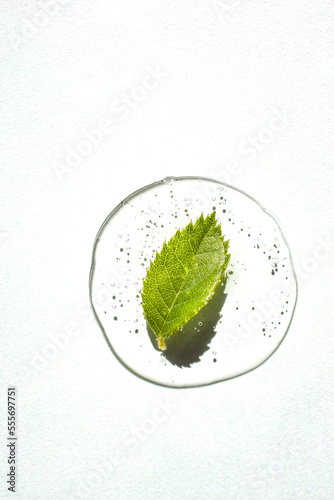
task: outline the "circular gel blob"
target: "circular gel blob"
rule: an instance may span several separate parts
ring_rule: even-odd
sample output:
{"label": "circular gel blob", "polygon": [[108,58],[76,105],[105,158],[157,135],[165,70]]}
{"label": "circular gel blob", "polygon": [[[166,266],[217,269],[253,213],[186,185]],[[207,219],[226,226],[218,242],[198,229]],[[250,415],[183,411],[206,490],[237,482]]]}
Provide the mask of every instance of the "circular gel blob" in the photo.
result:
{"label": "circular gel blob", "polygon": [[[114,209],[101,226],[95,241],[90,278],[90,293],[93,310],[111,349],[120,362],[136,375],[157,384],[172,387],[191,387],[205,385],[235,377],[256,368],[272,354],[283,340],[291,322],[297,298],[297,283],[289,248],[276,219],[250,196],[230,186],[210,179],[193,177],[166,178],[136,191]],[[178,229],[183,229],[191,220],[195,222],[202,212],[206,216],[215,211],[226,239],[230,239],[231,260],[224,279],[208,303],[178,332],[166,340],[167,350],[161,351],[158,347],[156,337],[147,324],[141,303],[141,291],[150,261]]]}

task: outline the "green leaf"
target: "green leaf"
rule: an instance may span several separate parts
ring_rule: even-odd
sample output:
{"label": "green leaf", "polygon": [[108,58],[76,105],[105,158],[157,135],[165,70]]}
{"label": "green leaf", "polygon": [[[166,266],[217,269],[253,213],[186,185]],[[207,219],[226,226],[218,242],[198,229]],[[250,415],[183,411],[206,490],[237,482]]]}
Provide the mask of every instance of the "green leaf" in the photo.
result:
{"label": "green leaf", "polygon": [[221,281],[227,267],[230,257],[228,250],[229,241],[225,241],[215,216],[215,211],[204,219],[203,213],[194,224],[190,222],[182,231],[178,230],[168,243],[164,243],[161,252],[156,254],[155,259],[151,263],[144,280],[142,294],[142,303],[146,320],[158,339],[158,344],[161,349],[166,349],[165,338],[176,332],[194,316],[208,301]]}

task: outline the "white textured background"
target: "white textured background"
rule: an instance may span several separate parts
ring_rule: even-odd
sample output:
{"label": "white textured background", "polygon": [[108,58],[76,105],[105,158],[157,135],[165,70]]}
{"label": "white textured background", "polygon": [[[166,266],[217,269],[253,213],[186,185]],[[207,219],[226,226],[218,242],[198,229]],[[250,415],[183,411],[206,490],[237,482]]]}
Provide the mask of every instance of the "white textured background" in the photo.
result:
{"label": "white textured background", "polygon": [[[1,498],[14,498],[6,490],[6,386],[18,387],[18,478],[16,498],[24,500],[65,499],[169,500],[334,499],[333,472],[334,455],[333,324],[333,111],[334,5],[332,1],[208,0],[161,1],[97,0],[47,0],[10,2],[1,1],[1,220],[0,224],[1,274],[1,365],[0,424]],[[290,244],[299,277],[299,302],[289,334],[275,355],[257,370],[236,379],[200,389],[174,390],[152,385],[131,375],[114,359],[89,311],[87,286],[92,245],[96,231],[109,211],[132,191],[167,175],[203,175],[226,181],[254,196],[278,217]]]}

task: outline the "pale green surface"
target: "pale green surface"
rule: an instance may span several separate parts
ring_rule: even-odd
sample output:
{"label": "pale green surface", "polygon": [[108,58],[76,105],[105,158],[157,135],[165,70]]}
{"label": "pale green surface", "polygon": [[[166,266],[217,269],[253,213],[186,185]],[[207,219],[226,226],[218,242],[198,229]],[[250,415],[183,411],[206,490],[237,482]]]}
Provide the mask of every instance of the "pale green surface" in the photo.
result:
{"label": "pale green surface", "polygon": [[[0,499],[7,500],[99,500],[103,499],[132,500],[328,500],[333,498],[334,428],[333,258],[334,248],[333,48],[334,4],[328,0],[279,2],[259,1],[117,2],[113,0],[62,2],[1,2],[1,39],[2,139],[1,200],[3,213],[0,233],[2,280],[1,317],[1,381],[2,449]],[[150,384],[131,374],[112,356],[89,309],[87,283],[93,239],[103,217],[128,194],[167,175],[200,175],[222,180],[251,194],[277,215],[291,246],[295,265],[299,272],[299,302],[290,332],[274,356],[255,371],[234,380],[196,389],[176,390]],[[116,120],[116,133],[104,135],[103,141],[58,181],[53,169],[85,136],[111,115],[110,105],[140,85],[152,60],[168,75],[142,102],[129,101],[127,117]],[[14,495],[6,490],[5,395],[7,384],[18,384],[18,491]],[[276,107],[295,114],[295,118],[281,127],[264,145],[258,133],[268,126]],[[60,343],[68,325],[72,325],[67,345]],[[315,267],[309,260],[324,242]],[[256,138],[256,147],[241,149],[249,138]],[[57,352],[43,350],[58,339]],[[251,162],[244,152],[255,152]],[[42,355],[45,364],[33,364]],[[21,41],[16,54],[11,48]]]}
{"label": "pale green surface", "polygon": [[155,260],[151,263],[144,281],[142,296],[142,302],[145,316],[150,327],[158,338],[160,348],[165,349],[164,339],[177,331],[206,304],[221,280],[228,264],[230,257],[228,253],[228,241],[224,241],[224,237],[214,213],[204,219],[203,213],[195,223],[190,222],[182,231],[178,230],[168,243],[164,243],[161,252],[156,254]]}

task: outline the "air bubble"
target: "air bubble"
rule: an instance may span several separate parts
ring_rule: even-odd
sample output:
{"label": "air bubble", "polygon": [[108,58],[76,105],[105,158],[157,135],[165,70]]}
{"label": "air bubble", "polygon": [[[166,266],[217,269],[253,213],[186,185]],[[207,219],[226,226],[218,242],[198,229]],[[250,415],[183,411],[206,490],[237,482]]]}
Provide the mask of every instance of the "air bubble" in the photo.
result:
{"label": "air bubble", "polygon": [[[219,182],[195,178],[168,178],[163,181],[142,189],[127,198],[127,204],[122,204],[112,211],[99,232],[94,248],[90,284],[90,293],[93,306],[113,351],[125,367],[142,378],[158,384],[173,387],[191,387],[204,385],[228,379],[249,371],[265,361],[276,349],[284,337],[292,318],[297,294],[289,249],[273,216],[252,198],[237,190]],[[203,211],[204,216],[211,214],[214,188],[221,203],[215,206],[217,220],[221,223],[222,232],[230,242],[231,261],[222,283],[203,309],[166,342],[167,351],[159,351],[155,337],[148,327],[143,313],[141,293],[143,281],[150,263],[165,242],[179,229],[183,229],[190,220],[194,222]],[[115,297],[101,310],[101,281],[109,283],[110,297]],[[273,281],[276,290],[282,293],[282,304],[273,303],[268,305],[273,288]],[[126,245],[119,249],[118,237],[121,233]],[[275,258],[268,259],[268,248],[273,248]],[[284,274],[273,272],[285,264]],[[120,251],[128,254],[128,262],[123,259]],[[123,304],[118,304],[121,293],[124,297]],[[131,271],[129,264],[130,247],[131,251]],[[169,203],[172,190],[173,203]],[[225,188],[224,197],[219,193]],[[231,211],[223,208],[226,203]],[[118,308],[114,310],[116,297]],[[276,275],[272,281],[271,271]],[[283,304],[289,297],[289,304]],[[247,335],[250,328],[252,333]]]}
{"label": "air bubble", "polygon": [[174,182],[175,182],[175,178],[173,177],[166,177],[168,178],[164,178],[162,182],[166,185],[169,186],[173,186]]}

